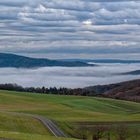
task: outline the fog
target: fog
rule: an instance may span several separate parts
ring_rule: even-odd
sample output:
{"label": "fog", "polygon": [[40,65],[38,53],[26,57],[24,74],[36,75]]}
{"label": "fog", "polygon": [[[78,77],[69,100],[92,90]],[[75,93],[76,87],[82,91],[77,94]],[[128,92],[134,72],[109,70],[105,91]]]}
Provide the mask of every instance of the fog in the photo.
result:
{"label": "fog", "polygon": [[140,68],[140,64],[97,64],[100,66],[90,67],[70,67],[72,68],[65,67],[48,67],[32,69],[26,69],[6,68],[0,68],[0,83],[15,83],[22,86],[27,87],[33,86],[36,87],[44,86],[49,87],[64,87],[73,88],[91,86],[93,85],[114,83],[124,81],[140,78],[140,75],[135,75],[137,76],[131,75],[119,75],[119,73],[129,72],[130,71],[137,70]]}

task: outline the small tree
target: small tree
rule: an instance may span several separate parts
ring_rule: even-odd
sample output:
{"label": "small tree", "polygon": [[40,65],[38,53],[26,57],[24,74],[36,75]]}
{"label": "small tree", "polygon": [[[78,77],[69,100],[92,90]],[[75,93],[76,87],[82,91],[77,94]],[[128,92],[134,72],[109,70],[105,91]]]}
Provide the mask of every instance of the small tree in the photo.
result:
{"label": "small tree", "polygon": [[117,131],[118,139],[119,140],[126,140],[126,139],[128,136],[128,129],[126,125],[118,125],[116,131]]}
{"label": "small tree", "polygon": [[98,140],[102,138],[103,138],[104,135],[106,131],[106,127],[102,125],[98,125],[94,126],[94,128],[92,129],[93,133],[92,140]]}

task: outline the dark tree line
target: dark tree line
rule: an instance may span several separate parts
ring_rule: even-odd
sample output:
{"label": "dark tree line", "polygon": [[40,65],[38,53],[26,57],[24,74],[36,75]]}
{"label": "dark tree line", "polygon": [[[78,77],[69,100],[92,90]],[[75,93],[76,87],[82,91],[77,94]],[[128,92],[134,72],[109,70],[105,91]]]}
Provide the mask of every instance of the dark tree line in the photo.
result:
{"label": "dark tree line", "polygon": [[66,88],[59,88],[53,87],[49,88],[43,87],[23,87],[16,84],[0,84],[0,90],[7,90],[14,91],[27,92],[36,93],[45,94],[49,94],[64,95],[75,95],[79,96],[77,95],[84,96],[98,96],[96,95],[101,96],[98,94],[95,93],[97,92],[87,90],[87,89],[78,88],[74,89]]}
{"label": "dark tree line", "polygon": [[134,127],[134,128],[129,124],[125,123],[127,124],[122,123],[118,124],[117,123],[115,124],[98,124],[88,127],[90,126],[81,126],[77,129],[83,134],[83,139],[92,140],[102,140],[100,139],[109,140],[126,140],[130,139],[134,140],[138,140],[140,131],[139,129]]}

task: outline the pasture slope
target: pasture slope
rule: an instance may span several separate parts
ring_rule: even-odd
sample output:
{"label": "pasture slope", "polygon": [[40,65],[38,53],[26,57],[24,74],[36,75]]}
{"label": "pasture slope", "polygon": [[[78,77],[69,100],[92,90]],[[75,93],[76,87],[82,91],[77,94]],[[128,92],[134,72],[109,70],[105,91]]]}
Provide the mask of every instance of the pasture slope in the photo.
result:
{"label": "pasture slope", "polygon": [[[73,137],[81,137],[83,132],[79,130],[80,124],[84,124],[88,125],[96,123],[128,122],[126,123],[139,122],[140,120],[140,103],[110,99],[92,97],[70,96],[49,95],[41,94],[27,93],[7,91],[0,91],[0,138],[9,138],[23,140],[60,140],[65,140],[68,138],[58,138],[54,137],[44,125],[38,120],[30,116],[23,115],[22,113],[39,115],[47,118],[51,120],[57,124],[68,136]],[[71,138],[67,140],[75,140]],[[14,114],[15,111],[18,114]],[[138,129],[140,128],[138,125]]]}

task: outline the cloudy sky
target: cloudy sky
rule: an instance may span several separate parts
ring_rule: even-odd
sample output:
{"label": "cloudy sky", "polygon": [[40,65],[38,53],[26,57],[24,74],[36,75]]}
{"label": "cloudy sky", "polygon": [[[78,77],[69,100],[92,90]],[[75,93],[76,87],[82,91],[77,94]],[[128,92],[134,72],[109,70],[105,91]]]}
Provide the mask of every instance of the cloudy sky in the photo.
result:
{"label": "cloudy sky", "polygon": [[80,58],[93,58],[98,55],[98,57],[104,57],[108,56],[111,57],[130,58],[140,59],[140,1],[138,0],[133,1],[125,0],[0,0],[0,52],[6,52],[19,53],[29,55],[33,55],[38,57],[45,56],[51,58],[71,58],[75,57]]}

